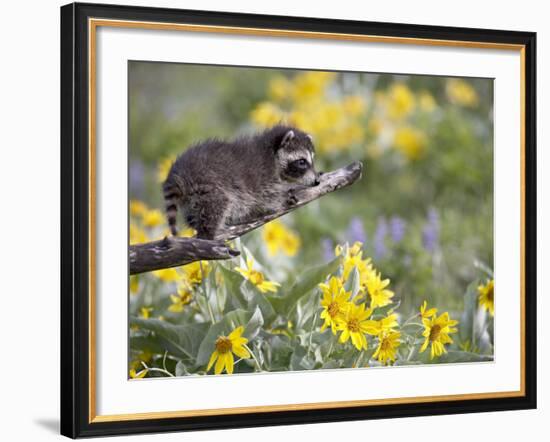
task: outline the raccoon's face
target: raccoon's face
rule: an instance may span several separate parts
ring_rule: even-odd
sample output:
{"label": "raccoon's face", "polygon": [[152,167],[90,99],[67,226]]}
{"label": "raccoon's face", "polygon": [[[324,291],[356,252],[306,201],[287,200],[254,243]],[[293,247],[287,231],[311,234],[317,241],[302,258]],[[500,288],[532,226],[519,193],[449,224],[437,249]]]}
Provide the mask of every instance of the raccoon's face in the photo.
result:
{"label": "raccoon's face", "polygon": [[289,130],[284,136],[276,153],[281,180],[308,186],[315,186],[319,184],[320,173],[316,172],[313,161],[315,152],[311,136],[302,132],[293,130]]}

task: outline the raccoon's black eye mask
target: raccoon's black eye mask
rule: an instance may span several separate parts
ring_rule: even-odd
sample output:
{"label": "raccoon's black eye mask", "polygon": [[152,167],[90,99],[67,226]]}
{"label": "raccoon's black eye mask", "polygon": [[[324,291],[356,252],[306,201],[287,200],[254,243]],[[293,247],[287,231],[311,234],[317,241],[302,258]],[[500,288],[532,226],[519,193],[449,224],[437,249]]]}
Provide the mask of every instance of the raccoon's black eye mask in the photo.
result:
{"label": "raccoon's black eye mask", "polygon": [[286,173],[290,176],[296,178],[302,176],[306,172],[309,167],[309,163],[304,159],[299,159],[289,163]]}

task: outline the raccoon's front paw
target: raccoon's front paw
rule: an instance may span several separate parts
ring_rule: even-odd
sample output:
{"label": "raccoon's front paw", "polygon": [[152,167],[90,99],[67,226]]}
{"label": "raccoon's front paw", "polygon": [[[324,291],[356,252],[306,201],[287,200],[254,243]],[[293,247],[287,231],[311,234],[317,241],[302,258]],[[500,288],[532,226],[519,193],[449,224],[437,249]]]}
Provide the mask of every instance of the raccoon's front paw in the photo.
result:
{"label": "raccoon's front paw", "polygon": [[294,189],[289,189],[291,190],[288,190],[286,203],[288,207],[292,207],[296,205],[298,202],[298,198],[296,197]]}

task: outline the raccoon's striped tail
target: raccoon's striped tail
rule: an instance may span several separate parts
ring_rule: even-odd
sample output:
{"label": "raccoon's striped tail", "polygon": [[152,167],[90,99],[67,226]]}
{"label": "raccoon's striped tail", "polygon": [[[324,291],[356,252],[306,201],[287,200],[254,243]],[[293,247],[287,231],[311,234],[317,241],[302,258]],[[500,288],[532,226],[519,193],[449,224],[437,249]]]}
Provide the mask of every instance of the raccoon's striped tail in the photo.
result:
{"label": "raccoon's striped tail", "polygon": [[177,225],[177,210],[178,202],[182,196],[181,190],[178,185],[171,180],[167,180],[163,185],[163,190],[165,202],[165,207],[168,224],[172,235],[177,236],[178,234]]}

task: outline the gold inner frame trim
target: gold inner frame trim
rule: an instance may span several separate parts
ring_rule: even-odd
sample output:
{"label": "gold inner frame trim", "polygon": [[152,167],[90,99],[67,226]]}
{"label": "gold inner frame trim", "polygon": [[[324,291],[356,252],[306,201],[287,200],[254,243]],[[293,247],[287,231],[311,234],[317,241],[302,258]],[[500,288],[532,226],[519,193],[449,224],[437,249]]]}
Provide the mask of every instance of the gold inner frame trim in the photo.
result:
{"label": "gold inner frame trim", "polygon": [[[271,29],[153,22],[89,18],[88,23],[88,41],[89,133],[89,294],[89,423],[223,415],[229,415],[264,412],[273,412],[355,407],[452,401],[521,397],[525,395],[525,141],[525,45],[515,44],[401,37]],[[494,392],[360,400],[224,408],[103,415],[96,415],[96,286],[95,282],[96,266],[96,60],[96,31],[99,26],[106,27],[144,29],[149,30],[178,31],[256,36],[302,38],[377,43],[506,50],[518,51],[520,55],[520,160],[521,174],[520,193],[521,197],[520,282],[520,389],[516,391]]]}

